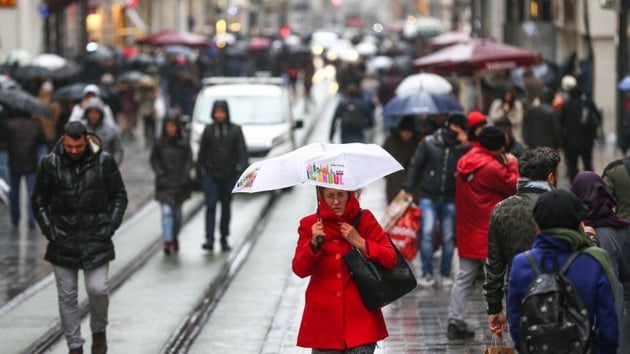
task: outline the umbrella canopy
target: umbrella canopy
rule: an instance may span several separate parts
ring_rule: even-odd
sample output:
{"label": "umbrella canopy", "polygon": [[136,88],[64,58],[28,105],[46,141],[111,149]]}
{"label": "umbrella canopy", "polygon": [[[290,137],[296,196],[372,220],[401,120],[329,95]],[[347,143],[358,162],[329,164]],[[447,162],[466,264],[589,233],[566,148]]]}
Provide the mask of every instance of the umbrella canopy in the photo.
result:
{"label": "umbrella canopy", "polygon": [[41,102],[36,98],[25,91],[14,89],[0,89],[0,105],[13,109],[48,117],[51,117],[51,111]]}
{"label": "umbrella canopy", "polygon": [[537,64],[541,61],[540,55],[520,48],[486,39],[472,39],[468,42],[454,45],[414,60],[413,65],[416,70],[427,70],[437,73],[457,73],[463,75],[470,75],[477,72],[484,71],[493,71],[510,69]]}
{"label": "umbrella canopy", "polygon": [[239,178],[232,192],[243,192],[250,193],[280,189],[302,184],[319,186],[345,190],[357,190],[382,177],[403,169],[399,162],[379,145],[358,143],[346,144],[330,144],[314,143],[295,150],[289,153],[265,160],[258,161],[249,166]]}
{"label": "umbrella canopy", "polygon": [[0,89],[21,89],[21,86],[14,80],[10,77],[5,75],[0,75]]}
{"label": "umbrella canopy", "polygon": [[24,49],[17,48],[13,49],[3,56],[0,61],[4,64],[9,65],[17,64],[18,65],[27,65],[31,61],[32,55],[28,51]]}
{"label": "umbrella canopy", "polygon": [[371,56],[376,54],[378,50],[378,49],[377,45],[371,42],[361,42],[355,46],[355,50],[360,54],[364,56]]}
{"label": "umbrella canopy", "polygon": [[250,51],[258,51],[265,50],[269,48],[271,44],[271,39],[266,37],[255,37],[249,40],[247,49]]}
{"label": "umbrella canopy", "polygon": [[444,94],[449,94],[452,90],[452,85],[444,78],[436,74],[426,73],[420,73],[405,77],[397,87],[396,90],[396,95],[403,96],[421,91],[426,91],[431,93]]}
{"label": "umbrella canopy", "polygon": [[373,71],[386,70],[392,67],[394,63],[394,59],[388,56],[376,56],[367,61],[366,64],[367,69]]}
{"label": "umbrella canopy", "polygon": [[209,43],[208,39],[204,36],[189,32],[176,29],[167,29],[148,36],[138,40],[137,44],[144,44],[154,46],[179,45],[194,47],[204,47]]}
{"label": "umbrella canopy", "polygon": [[117,82],[122,83],[120,82],[137,83],[145,74],[141,73],[143,72],[133,70],[122,73],[117,79]]}
{"label": "umbrella canopy", "polygon": [[31,61],[30,65],[42,67],[51,70],[55,70],[60,68],[64,66],[68,61],[68,60],[58,55],[49,53],[44,53],[36,57]]}
{"label": "umbrella canopy", "polygon": [[624,77],[618,82],[617,87],[620,91],[630,91],[630,75]]}
{"label": "umbrella canopy", "polygon": [[425,41],[430,48],[437,49],[442,48],[456,44],[468,42],[471,38],[469,33],[461,31],[449,31],[428,39]]}
{"label": "umbrella canopy", "polygon": [[420,91],[415,93],[404,96],[396,96],[387,103],[383,109],[383,116],[399,116],[410,115],[433,114],[441,114],[457,112],[464,112],[463,108],[459,102],[449,95],[432,93],[427,91]]}
{"label": "umbrella canopy", "polygon": [[[76,83],[68,85],[59,88],[55,90],[50,100],[57,101],[80,101],[83,97],[83,89],[89,84],[83,83]],[[101,94],[101,98],[106,101],[117,93],[105,87],[99,86]]]}
{"label": "umbrella canopy", "polygon": [[190,47],[182,45],[169,45],[164,47],[164,52],[168,55],[180,55],[188,57],[190,57],[194,54],[194,50]]}
{"label": "umbrella canopy", "polygon": [[12,77],[19,82],[23,82],[31,80],[41,80],[54,78],[51,70],[43,67],[30,65],[29,65],[19,67],[12,73]]}

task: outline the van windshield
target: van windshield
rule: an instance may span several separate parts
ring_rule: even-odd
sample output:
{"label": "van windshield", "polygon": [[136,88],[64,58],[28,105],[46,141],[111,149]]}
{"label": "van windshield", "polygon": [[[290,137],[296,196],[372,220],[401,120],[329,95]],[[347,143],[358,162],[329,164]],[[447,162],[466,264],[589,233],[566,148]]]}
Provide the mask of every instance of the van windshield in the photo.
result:
{"label": "van windshield", "polygon": [[242,96],[220,97],[208,97],[200,96],[195,107],[194,115],[198,117],[198,121],[203,124],[210,124],[212,121],[210,114],[214,101],[218,99],[225,99],[228,103],[231,122],[241,125],[266,125],[279,124],[285,122],[285,114],[283,111],[282,99],[277,96]]}

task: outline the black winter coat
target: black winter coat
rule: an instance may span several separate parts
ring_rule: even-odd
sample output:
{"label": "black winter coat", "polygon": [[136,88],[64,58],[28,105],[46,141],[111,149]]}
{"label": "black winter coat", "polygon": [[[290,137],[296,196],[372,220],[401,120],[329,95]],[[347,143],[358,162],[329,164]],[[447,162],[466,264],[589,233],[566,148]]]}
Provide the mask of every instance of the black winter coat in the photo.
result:
{"label": "black winter coat", "polygon": [[221,180],[230,179],[236,181],[237,177],[248,167],[248,154],[243,134],[240,126],[229,122],[219,124],[215,123],[206,126],[202,135],[201,139],[197,164],[197,177],[205,175]]}
{"label": "black winter coat", "polygon": [[180,138],[168,139],[163,135],[153,147],[151,152],[150,159],[151,166],[156,175],[155,178],[155,198],[157,201],[171,205],[178,205],[190,197],[191,193],[191,189],[190,172],[193,165],[191,148],[186,139]]}
{"label": "black winter coat", "polygon": [[114,246],[111,238],[115,231],[121,224],[127,205],[127,194],[117,164],[111,156],[100,149],[100,142],[96,136],[89,135],[89,143],[84,157],[78,161],[73,161],[65,154],[61,138],[52,152],[41,160],[31,201],[34,213],[39,225],[49,242],[45,256],[46,260],[56,265],[73,269],[91,269],[107,263],[115,258]]}
{"label": "black winter coat", "polygon": [[524,117],[523,126],[523,142],[530,148],[534,148],[543,146],[555,149],[560,148],[561,141],[560,130],[557,113],[549,104],[542,103],[529,109],[528,109]]}
{"label": "black winter coat", "polygon": [[7,141],[7,147],[9,167],[11,173],[18,174],[31,173],[37,171],[38,161],[38,147],[46,143],[45,135],[40,123],[37,120],[26,117],[16,117],[7,121],[0,129],[0,141]]}
{"label": "black winter coat", "polygon": [[598,111],[592,102],[593,101],[582,99],[579,93],[572,93],[571,98],[562,105],[559,118],[562,134],[562,147],[565,149],[582,149],[585,147],[592,147],[597,133],[597,126],[593,126],[582,124],[582,110],[587,107],[596,112]]}
{"label": "black winter coat", "polygon": [[430,135],[425,137],[416,149],[414,155],[409,164],[406,178],[404,184],[404,191],[411,192],[419,180],[421,187],[421,198],[428,198],[440,202],[454,202],[455,190],[455,178],[457,162],[464,154],[470,150],[470,145],[465,146],[459,145],[447,145],[442,138],[442,128]]}

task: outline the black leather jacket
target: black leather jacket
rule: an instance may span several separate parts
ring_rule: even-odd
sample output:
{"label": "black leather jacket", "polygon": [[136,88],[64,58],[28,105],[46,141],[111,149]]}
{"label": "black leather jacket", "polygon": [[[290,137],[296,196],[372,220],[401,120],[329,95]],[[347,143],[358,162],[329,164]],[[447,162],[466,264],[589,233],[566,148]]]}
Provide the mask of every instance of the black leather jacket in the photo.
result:
{"label": "black leather jacket", "polygon": [[406,178],[403,187],[405,191],[412,192],[414,187],[419,181],[421,186],[421,198],[428,198],[440,202],[453,202],[455,193],[455,180],[456,166],[458,161],[464,154],[470,150],[470,145],[465,145],[447,144],[442,137],[443,127],[432,134],[426,137],[418,146],[409,164]]}
{"label": "black leather jacket", "polygon": [[111,156],[100,149],[100,141],[95,135],[87,135],[90,142],[83,158],[75,162],[65,155],[61,138],[52,152],[41,160],[32,197],[33,212],[44,234],[50,241],[47,247],[45,259],[53,264],[73,269],[89,269],[97,267],[114,259],[115,255],[113,243],[111,237],[122,222],[123,216],[127,206],[127,194],[117,164]]}

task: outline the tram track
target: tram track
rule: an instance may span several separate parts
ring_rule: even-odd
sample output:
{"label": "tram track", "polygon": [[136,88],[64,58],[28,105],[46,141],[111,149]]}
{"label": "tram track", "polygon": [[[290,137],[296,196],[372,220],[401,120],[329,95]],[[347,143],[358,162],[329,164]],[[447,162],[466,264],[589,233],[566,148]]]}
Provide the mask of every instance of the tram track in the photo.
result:
{"label": "tram track", "polygon": [[[255,218],[256,222],[249,229],[237,247],[221,267],[219,272],[212,279],[200,296],[200,300],[193,306],[187,316],[181,320],[175,329],[167,338],[159,353],[164,354],[187,353],[228,287],[252,251],[260,233],[268,222],[269,213],[281,195],[283,191],[275,191],[270,193],[259,213]],[[110,296],[115,296],[117,292],[125,282],[138,272],[154,257],[161,252],[162,246],[161,237],[155,240],[138,252],[137,256],[127,265],[109,279]],[[57,322],[26,349],[21,353],[26,354],[40,354],[48,352],[55,347],[63,336],[61,325]],[[318,123],[317,119],[330,103],[330,96],[327,99],[318,106],[311,119],[311,123],[305,126],[306,130],[297,145],[301,146],[309,142],[310,138]],[[203,208],[203,202],[197,204],[185,216],[184,223],[188,222]],[[87,301],[82,301],[79,306],[82,320],[88,315],[89,305]]]}

